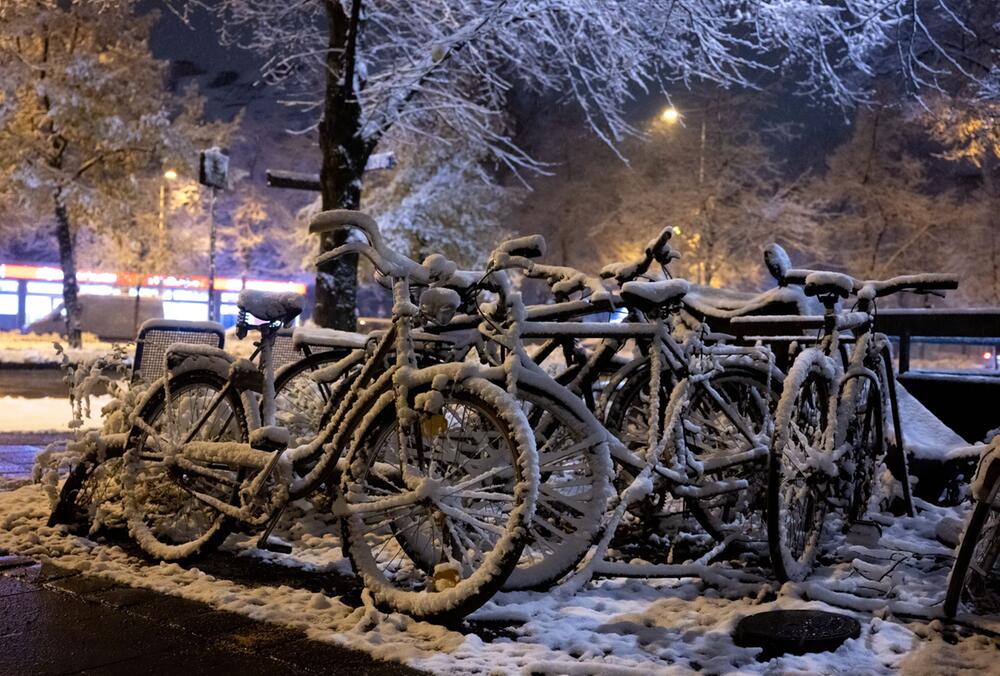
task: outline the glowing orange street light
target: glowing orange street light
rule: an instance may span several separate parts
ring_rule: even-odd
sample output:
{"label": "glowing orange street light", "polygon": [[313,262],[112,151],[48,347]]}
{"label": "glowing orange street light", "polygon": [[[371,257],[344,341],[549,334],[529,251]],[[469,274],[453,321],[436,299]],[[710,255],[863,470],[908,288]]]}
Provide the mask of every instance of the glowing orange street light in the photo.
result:
{"label": "glowing orange street light", "polygon": [[678,110],[672,106],[663,110],[660,115],[660,119],[667,124],[672,124],[678,122],[680,118],[680,114]]}
{"label": "glowing orange street light", "polygon": [[163,177],[168,180],[174,180],[178,178],[178,175],[176,171],[172,169],[169,169],[164,172]]}

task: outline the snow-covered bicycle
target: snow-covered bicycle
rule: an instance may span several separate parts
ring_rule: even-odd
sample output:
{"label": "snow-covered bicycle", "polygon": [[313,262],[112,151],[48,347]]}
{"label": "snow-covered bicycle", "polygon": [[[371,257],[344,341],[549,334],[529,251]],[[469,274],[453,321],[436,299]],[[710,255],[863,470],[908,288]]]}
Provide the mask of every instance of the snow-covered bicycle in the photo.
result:
{"label": "snow-covered bicycle", "polygon": [[971,487],[971,496],[974,506],[966,526],[951,573],[946,597],[943,608],[947,617],[954,617],[963,606],[977,612],[1000,616],[1000,436],[996,436],[980,460]]}
{"label": "snow-covered bicycle", "polygon": [[[827,534],[840,527],[845,529],[865,517],[875,493],[878,466],[884,461],[902,487],[903,499],[909,503],[909,486],[906,459],[900,440],[890,446],[885,433],[887,400],[894,385],[888,336],[875,332],[876,299],[900,292],[937,293],[957,288],[957,279],[948,275],[905,275],[882,281],[862,281],[840,273],[791,269],[785,260],[784,276],[789,283],[802,284],[806,295],[818,298],[825,310],[823,317],[743,317],[733,319],[733,325],[754,332],[777,326],[784,332],[820,330],[818,343],[800,351],[785,378],[783,392],[777,406],[768,475],[768,539],[773,571],[780,580],[801,580],[809,574]],[[852,311],[841,311],[839,305],[853,294],[856,300]],[[854,334],[848,339],[841,339],[844,332]]]}
{"label": "snow-covered bicycle", "polygon": [[[620,471],[617,483],[623,488],[641,468],[651,414],[662,418],[673,384],[691,374],[690,361],[693,352],[712,367],[686,388],[674,424],[684,421],[683,434],[694,463],[684,471],[691,475],[704,468],[711,478],[709,487],[678,489],[689,493],[677,501],[682,509],[686,503],[713,536],[723,539],[747,525],[764,495],[755,466],[766,458],[769,412],[781,380],[762,350],[715,348],[705,351],[699,333],[682,346],[667,331],[661,341],[661,399],[655,414],[649,411],[649,346],[658,329],[637,309],[631,310],[629,323],[579,322],[570,319],[623,304],[608,294],[599,281],[571,269],[535,263],[544,242],[535,236],[505,243],[493,253],[488,271],[455,274],[447,285],[467,299],[486,289],[499,294],[497,301],[475,306],[483,313],[431,328],[436,335],[423,334],[417,344],[424,360],[465,359],[473,349],[482,361],[495,365],[495,378],[519,398],[533,424],[543,469],[539,507],[532,527],[538,537],[538,550],[529,545],[518,569],[508,581],[507,588],[545,587],[568,571],[586,551],[603,509],[601,484],[607,472],[596,445],[606,435],[581,402],[595,403],[589,395],[626,340],[642,342],[644,353],[612,380],[614,389],[626,392],[616,410],[618,426],[608,425],[611,434],[624,437],[628,443],[615,445],[614,459]],[[334,352],[307,358],[278,375],[286,389],[278,394],[288,418],[315,428],[343,384],[345,358]],[[525,307],[502,271],[511,267],[549,282],[561,301],[553,305]],[[584,337],[601,339],[597,347],[557,376],[560,388],[537,364],[560,345],[570,361],[584,352],[574,347]],[[328,349],[347,349],[364,343],[363,337],[331,331],[308,332],[311,339]],[[647,248],[646,259],[632,269],[642,275],[654,259],[668,261],[667,236],[661,236]],[[470,317],[480,323],[479,341],[448,336],[472,325]],[[672,483],[657,473],[656,489],[661,507]],[[552,464],[549,456],[562,460],[559,473],[543,471]],[[529,352],[525,340],[542,340],[540,348]],[[560,485],[574,487],[572,498],[561,494]],[[686,284],[677,280],[669,287],[683,293]],[[645,303],[625,294],[626,304]],[[579,292],[583,299],[569,298]]]}
{"label": "snow-covered bicycle", "polygon": [[[451,364],[418,367],[412,339],[413,323],[420,310],[410,302],[409,281],[432,285],[433,271],[383,247],[373,220],[357,212],[337,211],[320,213],[310,226],[313,233],[350,226],[368,235],[366,242],[350,242],[324,255],[323,260],[350,253],[365,255],[392,283],[396,302],[391,326],[371,352],[360,354],[358,375],[342,393],[321,433],[307,444],[289,449],[289,431],[276,423],[272,352],[277,331],[302,311],[299,297],[241,292],[239,333],[259,332],[259,364],[233,359],[217,348],[176,344],[168,352],[169,375],[149,392],[139,410],[126,449],[123,472],[125,508],[131,535],[149,555],[162,560],[186,560],[220,543],[231,527],[264,528],[260,546],[286,504],[323,486],[333,493],[335,514],[340,518],[345,549],[377,605],[421,618],[461,617],[488,600],[517,565],[534,510],[539,483],[534,439],[523,412],[505,391],[484,379],[475,365]],[[301,475],[292,470],[302,457],[314,460]]]}

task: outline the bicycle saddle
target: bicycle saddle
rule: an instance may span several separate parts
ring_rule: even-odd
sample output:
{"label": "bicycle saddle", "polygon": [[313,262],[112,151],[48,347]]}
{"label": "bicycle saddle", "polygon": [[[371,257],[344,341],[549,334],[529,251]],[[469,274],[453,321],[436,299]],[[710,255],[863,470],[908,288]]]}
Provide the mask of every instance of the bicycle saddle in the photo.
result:
{"label": "bicycle saddle", "polygon": [[822,296],[831,295],[846,298],[854,291],[854,281],[849,275],[833,272],[816,271],[809,274],[805,280],[804,292],[808,296]]}
{"label": "bicycle saddle", "polygon": [[663,281],[647,282],[630,281],[624,284],[621,289],[621,297],[626,304],[643,312],[647,312],[659,309],[683,298],[690,288],[687,281],[680,279],[672,279]]}
{"label": "bicycle saddle", "polygon": [[286,325],[296,318],[303,310],[303,297],[290,292],[276,293],[245,289],[239,295],[237,304],[240,309],[249,313],[258,319],[267,322],[279,321]]}

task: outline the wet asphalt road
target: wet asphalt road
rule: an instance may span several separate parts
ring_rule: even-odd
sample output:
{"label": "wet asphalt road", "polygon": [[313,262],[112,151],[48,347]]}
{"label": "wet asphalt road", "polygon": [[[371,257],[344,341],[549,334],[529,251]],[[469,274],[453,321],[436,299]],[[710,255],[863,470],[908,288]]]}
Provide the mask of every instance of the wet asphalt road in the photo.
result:
{"label": "wet asphalt road", "polygon": [[301,631],[258,622],[242,615],[215,610],[209,605],[120,585],[105,579],[85,575],[12,555],[0,555],[0,673],[28,676],[46,674],[178,674],[205,673],[253,675],[328,674],[416,675],[422,673],[398,664],[379,661],[362,652],[307,639]]}

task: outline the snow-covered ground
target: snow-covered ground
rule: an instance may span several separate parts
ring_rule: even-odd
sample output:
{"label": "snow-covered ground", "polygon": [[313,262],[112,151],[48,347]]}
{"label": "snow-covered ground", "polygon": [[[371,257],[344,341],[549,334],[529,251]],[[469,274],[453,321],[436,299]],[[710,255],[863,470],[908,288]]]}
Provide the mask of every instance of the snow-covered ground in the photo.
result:
{"label": "snow-covered ground", "polygon": [[[435,673],[505,674],[510,673],[589,674],[712,673],[815,673],[892,674],[995,673],[999,644],[982,631],[950,631],[936,618],[936,604],[942,600],[953,551],[935,540],[935,532],[953,529],[962,512],[926,505],[916,518],[888,519],[878,542],[840,544],[835,557],[807,583],[778,586],[766,579],[766,570],[746,569],[743,574],[760,578],[750,583],[706,583],[694,578],[649,580],[613,578],[594,581],[574,595],[565,592],[500,594],[472,617],[499,621],[511,629],[502,638],[490,638],[349,605],[342,598],[288,586],[249,586],[206,573],[196,566],[155,565],[139,559],[112,543],[94,541],[45,526],[50,504],[42,485],[28,485],[0,494],[0,547],[120,582],[201,601],[263,620],[303,629],[315,639],[346,644]],[[770,609],[807,607],[845,612],[860,620],[863,633],[834,652],[757,662],[755,649],[736,647],[730,635],[741,616]],[[303,513],[280,528],[280,536],[295,547],[290,555],[256,552],[247,536],[232,536],[225,547],[234,554],[265,557],[271,564],[339,575],[349,574],[333,524]],[[1000,622],[963,617],[987,630],[1000,631]]]}
{"label": "snow-covered ground", "polygon": [[[68,397],[45,397],[31,398],[3,396],[0,399],[0,432],[68,431],[73,416]],[[91,397],[90,416],[83,419],[83,428],[100,427],[101,423],[100,411],[102,407],[111,401],[111,396]]]}
{"label": "snow-covered ground", "polygon": [[[66,339],[56,334],[22,334],[10,331],[0,331],[0,363],[13,364],[34,364],[49,363],[58,364],[61,360],[53,345],[59,343],[66,347]],[[98,340],[93,334],[84,334],[82,349],[67,349],[66,353],[70,360],[76,362],[101,356],[111,351],[112,344]]]}
{"label": "snow-covered ground", "polygon": [[[352,605],[349,599],[291,586],[253,585],[230,580],[194,567],[148,563],[112,541],[85,538],[46,526],[54,487],[0,482],[0,548],[52,561],[61,566],[111,578],[119,582],[205,602],[258,619],[303,629],[315,639],[343,643],[435,673],[647,674],[652,673],[823,673],[886,674],[998,673],[1000,619],[961,617],[957,632],[937,619],[953,557],[953,545],[943,545],[937,538],[958,533],[966,511],[923,504],[916,518],[880,517],[881,532],[842,538],[814,576],[806,583],[777,586],[766,568],[728,563],[713,565],[710,584],[698,578],[652,579],[607,578],[593,581],[575,594],[562,587],[547,593],[502,593],[472,616],[506,628],[501,634],[460,631]],[[816,608],[851,614],[861,622],[862,634],[835,652],[758,662],[756,649],[736,647],[731,636],[737,622],[746,615],[775,608]],[[289,555],[256,551],[251,536],[232,536],[224,547],[231,555],[264,559],[271,565],[305,569],[313,574],[350,575],[350,566],[342,556],[335,524],[316,515],[304,501],[275,533],[294,546]],[[908,445],[918,456],[946,458],[967,445],[903,391],[900,398]],[[0,432],[64,429],[71,416],[68,400],[59,398],[25,399],[1,397]],[[97,425],[106,396],[91,401],[92,416],[84,427]]]}

